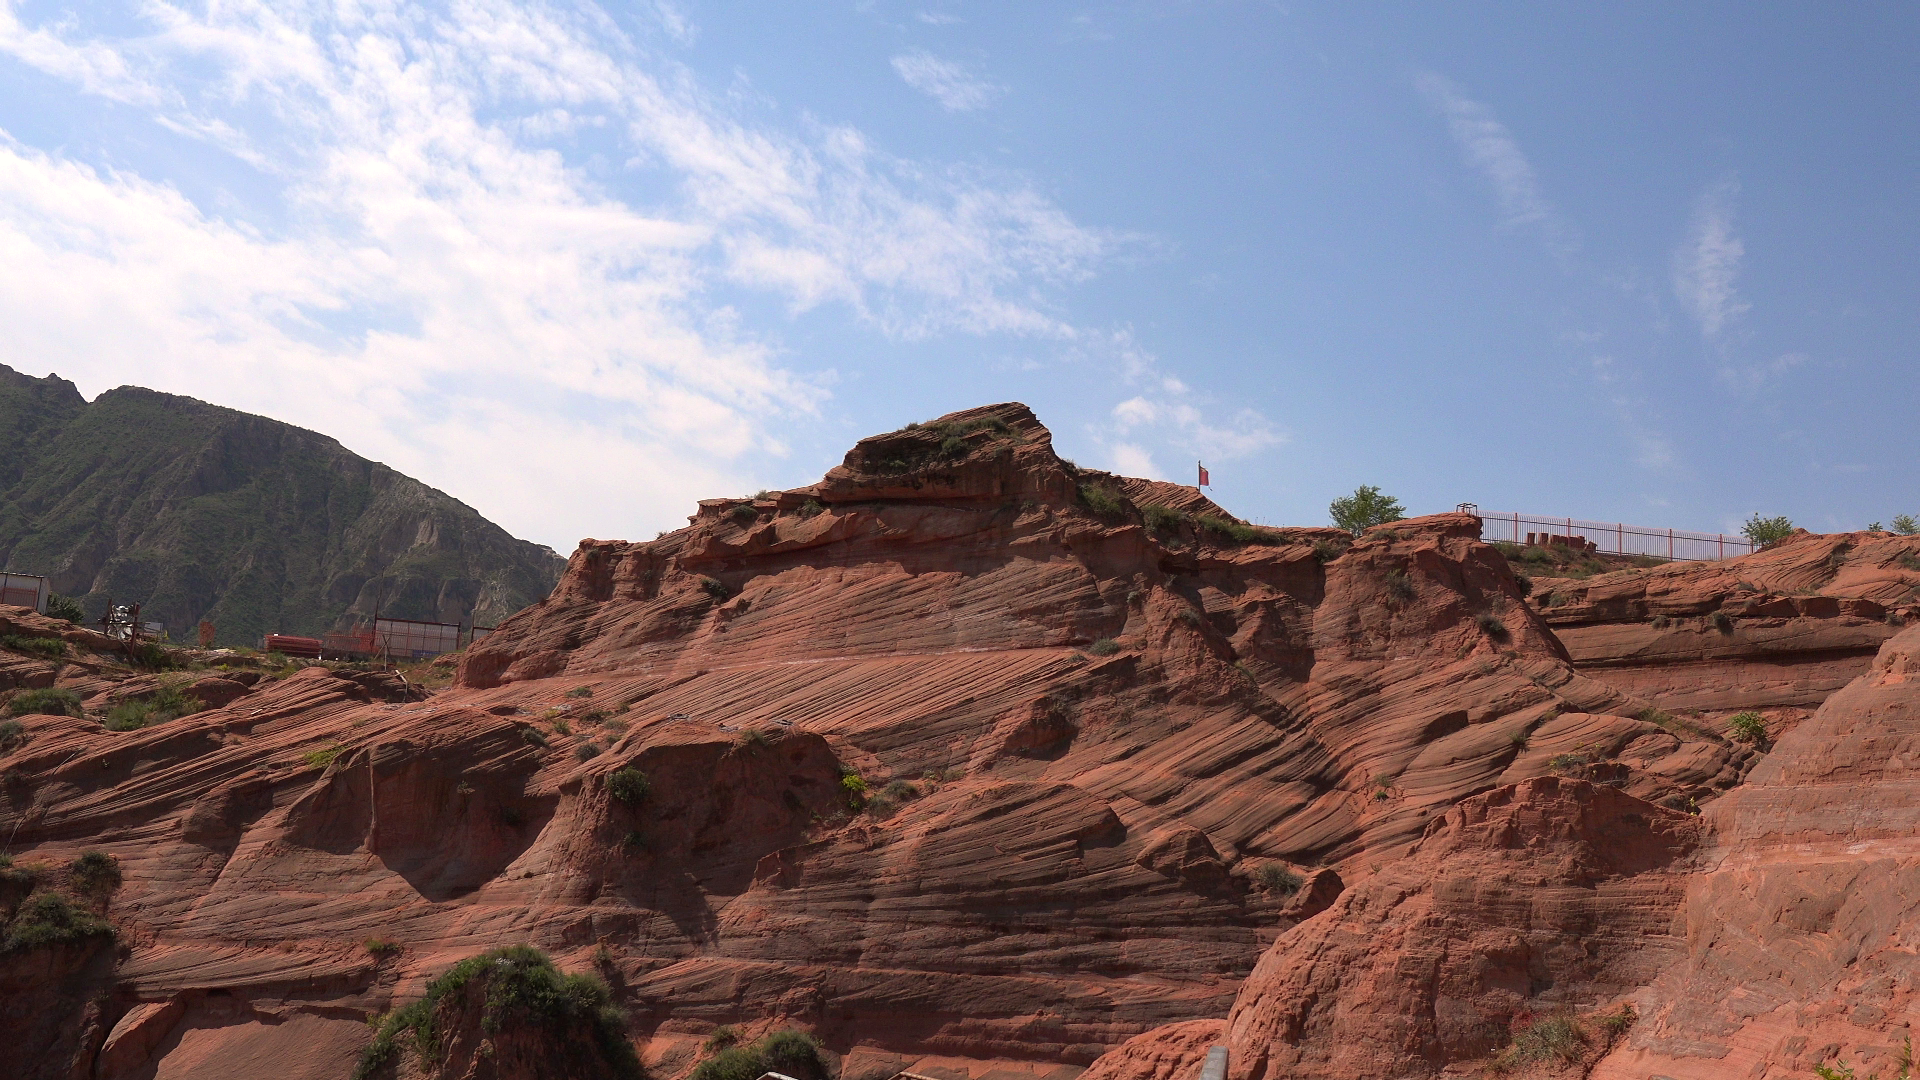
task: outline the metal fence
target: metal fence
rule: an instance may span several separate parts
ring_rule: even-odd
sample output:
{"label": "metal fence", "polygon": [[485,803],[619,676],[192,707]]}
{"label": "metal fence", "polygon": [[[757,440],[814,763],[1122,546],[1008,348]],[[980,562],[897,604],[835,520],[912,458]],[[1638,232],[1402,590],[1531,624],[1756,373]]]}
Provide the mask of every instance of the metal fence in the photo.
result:
{"label": "metal fence", "polygon": [[1750,554],[1754,545],[1745,537],[1561,517],[1536,516],[1517,512],[1481,512],[1483,540],[1523,543],[1591,545],[1592,550],[1605,553],[1650,557],[1668,560],[1716,560]]}
{"label": "metal fence", "polygon": [[0,573],[0,604],[31,608],[45,615],[50,592],[48,581],[45,577],[12,573]]}

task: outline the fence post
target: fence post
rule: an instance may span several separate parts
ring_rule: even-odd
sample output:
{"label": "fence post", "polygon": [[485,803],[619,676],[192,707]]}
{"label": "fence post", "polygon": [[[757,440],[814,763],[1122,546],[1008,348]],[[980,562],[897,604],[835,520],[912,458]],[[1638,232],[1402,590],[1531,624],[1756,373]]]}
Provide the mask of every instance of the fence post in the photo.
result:
{"label": "fence post", "polygon": [[1724,534],[1716,534],[1718,541],[1719,560],[1724,560],[1724,549],[1725,539]]}
{"label": "fence post", "polygon": [[1624,556],[1624,546],[1623,539],[1624,527],[1622,523],[1616,522],[1616,553]]}
{"label": "fence post", "polygon": [[1674,555],[1673,530],[1669,528],[1669,561],[1673,561]]}
{"label": "fence post", "polygon": [[1513,525],[1513,542],[1517,544],[1519,536],[1518,526],[1519,524],[1519,516],[1516,511],[1513,516],[1514,520]]}

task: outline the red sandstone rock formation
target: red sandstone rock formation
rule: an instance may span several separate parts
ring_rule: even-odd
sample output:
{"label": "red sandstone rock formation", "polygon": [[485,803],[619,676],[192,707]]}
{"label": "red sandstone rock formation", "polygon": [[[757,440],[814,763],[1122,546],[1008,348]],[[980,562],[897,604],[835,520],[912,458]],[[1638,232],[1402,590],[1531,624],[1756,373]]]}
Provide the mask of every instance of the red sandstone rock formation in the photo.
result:
{"label": "red sandstone rock formation", "polygon": [[[1581,673],[1468,515],[1438,515],[1375,528],[1357,540],[1330,529],[1249,530],[1191,489],[1070,468],[1025,407],[1003,404],[862,441],[820,484],[760,500],[709,500],[685,529],[647,543],[584,540],[556,591],[468,652],[455,687],[423,701],[382,678],[313,668],[282,681],[208,678],[188,690],[212,708],[137,732],[107,733],[96,719],[24,717],[24,740],[0,758],[0,823],[19,854],[58,863],[91,846],[116,854],[127,878],[110,911],[122,937],[111,978],[91,984],[95,1022],[62,1012],[59,1050],[104,1077],[190,1075],[195,1062],[240,1061],[235,1076],[339,1075],[368,1036],[361,1018],[412,996],[459,958],[525,941],[578,968],[604,946],[635,1037],[666,1074],[685,1069],[714,1025],[791,1023],[814,1031],[860,1080],[921,1062],[1016,1061],[1032,1072],[1095,1060],[1115,1075],[1173,1077],[1195,1048],[1227,1031],[1240,1077],[1323,1067],[1377,1021],[1396,1033],[1367,1068],[1420,1072],[1476,1051],[1460,1023],[1496,1024],[1527,1002],[1600,999],[1645,983],[1678,947],[1664,927],[1695,820],[1637,801],[1699,802],[1740,781],[1755,754],[1684,726],[1631,718],[1662,701]],[[80,664],[28,676],[72,683],[94,709],[150,685]],[[1265,866],[1294,867],[1308,883],[1293,897],[1261,886]],[[617,799],[610,777],[632,767],[652,781],[645,799]],[[1299,979],[1320,1004],[1286,1000]]]}

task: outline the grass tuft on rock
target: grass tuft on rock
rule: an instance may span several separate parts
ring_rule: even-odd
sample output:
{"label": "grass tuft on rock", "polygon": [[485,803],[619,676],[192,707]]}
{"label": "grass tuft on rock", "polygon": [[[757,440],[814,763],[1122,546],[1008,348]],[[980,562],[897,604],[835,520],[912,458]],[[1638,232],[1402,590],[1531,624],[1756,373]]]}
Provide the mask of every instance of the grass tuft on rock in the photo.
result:
{"label": "grass tuft on rock", "polygon": [[[825,1080],[826,1070],[819,1053],[819,1044],[812,1036],[794,1029],[775,1031],[752,1045],[729,1044],[694,1069],[688,1080],[755,1080],[765,1072],[776,1072],[802,1080]],[[739,1037],[735,1029],[732,1033],[734,1041]]]}
{"label": "grass tuft on rock", "polygon": [[63,894],[43,891],[35,893],[23,904],[6,929],[4,940],[0,942],[0,952],[9,953],[38,947],[76,942],[95,937],[113,938],[114,931],[110,924],[75,903]]}
{"label": "grass tuft on rock", "polygon": [[35,715],[60,715],[79,717],[83,715],[80,696],[71,689],[57,687],[28,689],[17,694],[8,702],[8,709],[12,716]]}

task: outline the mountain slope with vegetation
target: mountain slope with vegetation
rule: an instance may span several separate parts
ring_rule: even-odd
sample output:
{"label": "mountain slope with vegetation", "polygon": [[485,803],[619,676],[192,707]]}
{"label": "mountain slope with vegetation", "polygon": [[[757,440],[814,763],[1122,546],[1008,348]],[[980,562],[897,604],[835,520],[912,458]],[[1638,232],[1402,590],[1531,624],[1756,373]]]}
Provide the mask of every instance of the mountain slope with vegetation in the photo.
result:
{"label": "mountain slope with vegetation", "polygon": [[331,438],[273,420],[138,387],[119,387],[87,402],[72,384],[53,375],[39,380],[0,366],[0,559],[10,571],[48,575],[56,592],[79,597],[92,618],[110,602],[141,602],[145,618],[163,622],[177,639],[208,619],[225,643],[250,643],[266,632],[317,633],[349,625],[375,612],[396,617],[491,625],[548,593],[565,563],[546,547],[516,539],[457,500],[376,462],[359,457]]}

